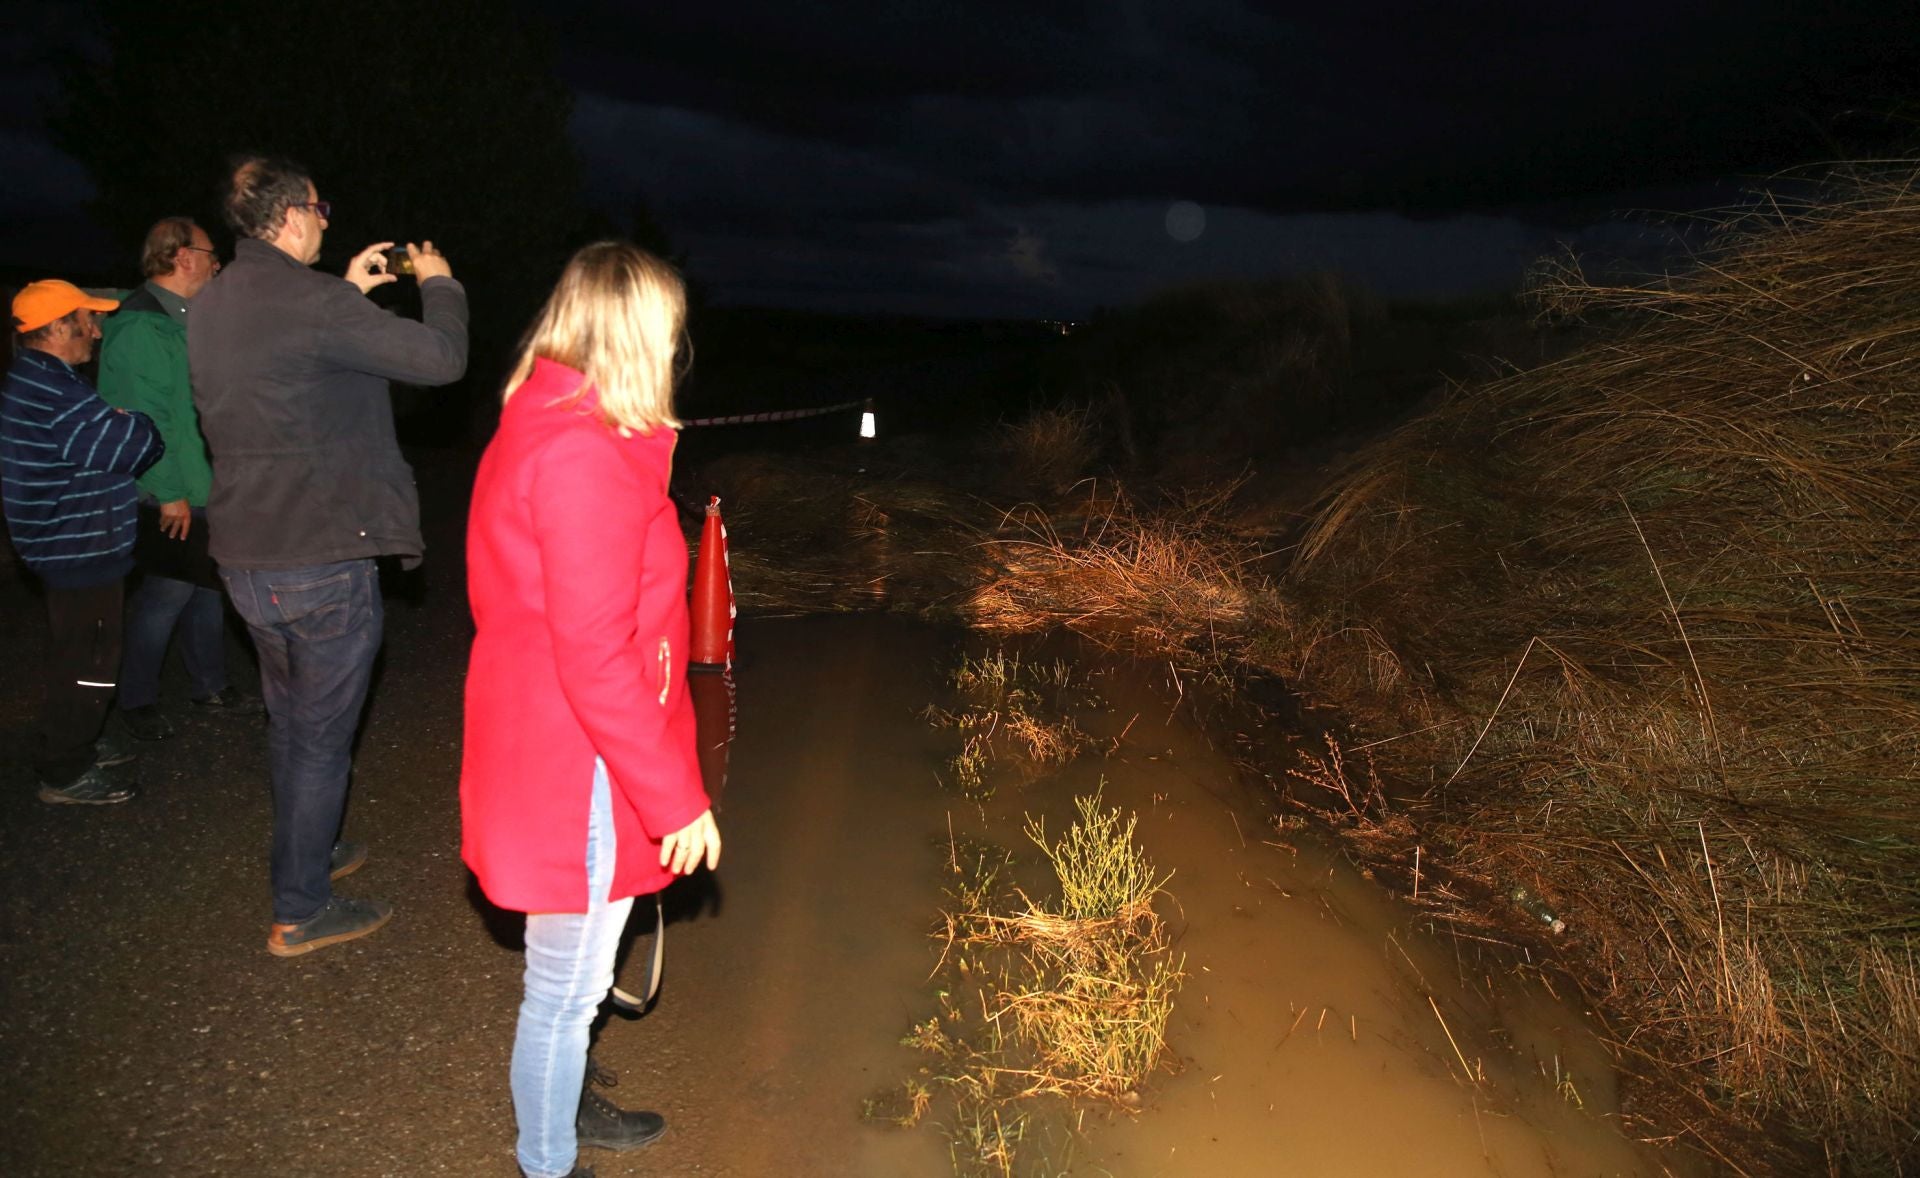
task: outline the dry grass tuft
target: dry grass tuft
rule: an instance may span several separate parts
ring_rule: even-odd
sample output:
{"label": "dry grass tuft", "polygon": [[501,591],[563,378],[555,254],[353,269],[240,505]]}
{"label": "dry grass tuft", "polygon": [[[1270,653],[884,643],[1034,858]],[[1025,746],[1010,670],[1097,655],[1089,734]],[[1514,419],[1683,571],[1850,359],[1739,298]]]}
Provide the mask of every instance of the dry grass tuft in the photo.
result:
{"label": "dry grass tuft", "polygon": [[[1001,880],[1011,856],[976,847],[949,846],[948,863],[957,880],[948,893],[954,904],[943,920],[941,1012],[903,1040],[932,1060],[924,1073],[953,1101],[948,1132],[957,1173],[1009,1174],[1032,1125],[1037,1099],[1095,1100],[1125,1111],[1138,1110],[1140,1087],[1167,1061],[1166,1028],[1184,974],[1153,904],[1170,877],[1158,874],[1133,840],[1136,819],[1102,807],[1098,795],[1075,799],[1079,817],[1058,840],[1049,840],[1042,825],[1030,821],[1027,834],[1049,860],[1062,897],[1056,905],[1037,901]],[[912,1105],[925,1082],[909,1081],[905,1099]],[[894,1118],[895,1099],[873,1115]]]}
{"label": "dry grass tuft", "polygon": [[1084,515],[1053,518],[1033,507],[1008,513],[997,537],[980,544],[996,574],[971,592],[962,608],[965,618],[980,628],[1002,632],[1029,632],[1057,625],[1102,638],[1123,637],[1134,646],[1176,650],[1217,636],[1239,636],[1275,608],[1263,585],[1248,569],[1261,553],[1256,540],[1233,535],[1220,518],[1232,486],[1196,500],[1145,513],[1114,487],[1104,501],[1090,497]]}
{"label": "dry grass tuft", "polygon": [[855,477],[826,464],[759,454],[726,460],[701,471],[700,486],[723,495],[735,592],[742,611],[761,615],[875,609],[903,610],[1001,633],[1024,633],[1062,626],[1132,649],[1167,654],[1201,653],[1210,659],[1275,627],[1279,601],[1253,567],[1264,556],[1259,535],[1244,533],[1230,524],[1230,502],[1243,484],[1234,482],[1148,508],[1138,505],[1114,482],[1083,482],[1071,502],[1048,511],[1030,503],[1007,511],[930,481],[938,472],[921,462],[913,475]]}
{"label": "dry grass tuft", "polygon": [[1040,409],[1018,422],[999,429],[993,448],[1006,484],[1053,496],[1063,494],[1085,477],[1099,453],[1098,429],[1093,411],[1085,407],[1057,407]]}

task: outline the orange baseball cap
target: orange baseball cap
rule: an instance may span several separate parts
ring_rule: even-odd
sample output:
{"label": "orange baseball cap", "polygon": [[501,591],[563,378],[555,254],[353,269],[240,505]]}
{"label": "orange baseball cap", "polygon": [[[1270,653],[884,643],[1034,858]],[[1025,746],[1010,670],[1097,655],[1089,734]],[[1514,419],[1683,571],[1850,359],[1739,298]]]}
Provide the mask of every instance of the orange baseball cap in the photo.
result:
{"label": "orange baseball cap", "polygon": [[28,284],[12,300],[12,314],[18,332],[30,332],[53,322],[80,308],[107,313],[116,310],[120,304],[117,300],[93,297],[71,283],[57,279],[45,279]]}

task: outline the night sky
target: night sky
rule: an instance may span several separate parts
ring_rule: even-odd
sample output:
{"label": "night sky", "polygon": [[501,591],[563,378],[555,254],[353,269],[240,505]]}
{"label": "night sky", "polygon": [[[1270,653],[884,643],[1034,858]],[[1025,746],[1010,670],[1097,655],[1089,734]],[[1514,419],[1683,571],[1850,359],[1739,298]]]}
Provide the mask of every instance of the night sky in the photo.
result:
{"label": "night sky", "polygon": [[[1464,295],[1513,285],[1529,261],[1564,241],[1597,255],[1655,262],[1675,249],[1672,231],[1636,213],[1725,205],[1766,174],[1827,159],[1908,150],[1920,139],[1920,3],[1537,3],[1259,5],[1218,0],[1180,2],[656,3],[549,0],[525,5],[527,19],[549,25],[561,75],[577,95],[572,127],[593,202],[620,218],[641,198],[717,302],[853,311],[1082,317],[1097,305],[1126,305],[1177,281],[1335,269],[1389,297]],[[48,53],[88,35],[79,4],[17,5],[0,40],[0,263],[50,266],[69,250],[84,266],[112,264],[76,211],[90,192],[85,172],[47,144],[40,112],[56,90]]]}

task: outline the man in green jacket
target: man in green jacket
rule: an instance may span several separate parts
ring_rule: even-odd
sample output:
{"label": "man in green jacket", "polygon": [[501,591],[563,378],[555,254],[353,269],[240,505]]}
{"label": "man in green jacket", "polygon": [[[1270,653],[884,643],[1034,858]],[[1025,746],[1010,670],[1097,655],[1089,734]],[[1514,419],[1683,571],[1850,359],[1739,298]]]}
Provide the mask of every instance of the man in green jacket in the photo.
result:
{"label": "man in green jacket", "polygon": [[257,696],[230,686],[225,663],[222,596],[207,552],[205,511],[212,475],[191,393],[186,343],[186,322],[192,301],[221,268],[208,234],[186,217],[167,217],[152,227],[141,254],[146,283],[123,299],[119,311],[104,321],[98,384],[102,396],[114,406],[141,411],[153,419],[166,445],[166,455],[138,480],[143,505],[141,527],[153,533],[139,537],[135,550],[144,576],[128,600],[118,701],[129,731],[140,740],[162,740],[175,734],[172,725],[158,707],[159,679],[169,642],[177,628],[195,705],[220,714],[257,715],[263,710]]}

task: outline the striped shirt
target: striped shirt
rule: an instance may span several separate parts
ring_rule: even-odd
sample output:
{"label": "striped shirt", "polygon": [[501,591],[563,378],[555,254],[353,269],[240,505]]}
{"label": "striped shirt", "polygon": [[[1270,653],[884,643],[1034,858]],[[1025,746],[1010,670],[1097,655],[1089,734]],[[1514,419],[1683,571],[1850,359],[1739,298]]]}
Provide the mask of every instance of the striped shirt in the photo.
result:
{"label": "striped shirt", "polygon": [[104,584],[125,575],[132,567],[132,547],[137,521],[135,476],[157,461],[165,449],[151,420],[143,414],[113,409],[72,367],[48,353],[22,347],[9,368],[0,398],[0,500],[14,547],[27,566],[49,585],[78,588]]}

